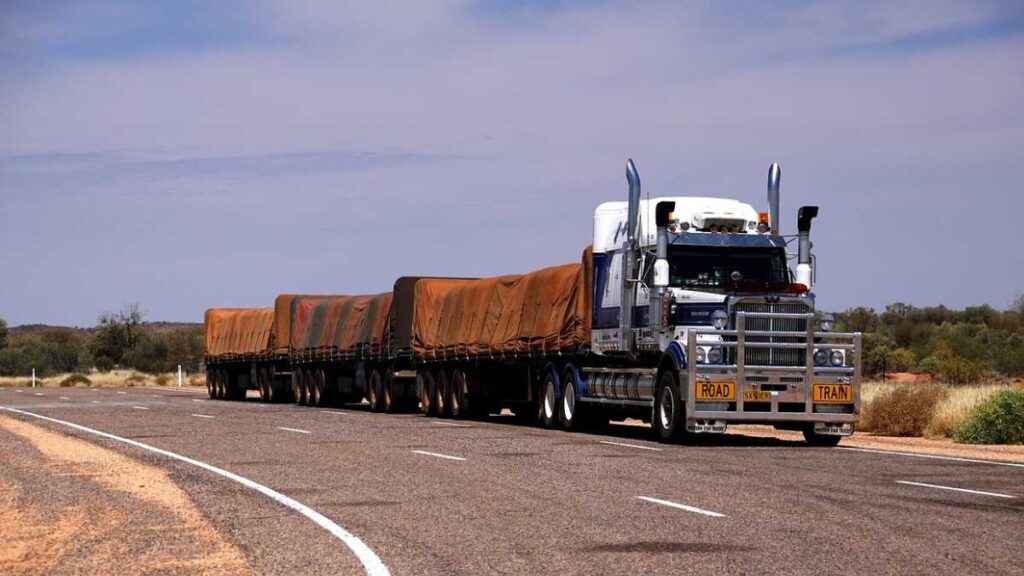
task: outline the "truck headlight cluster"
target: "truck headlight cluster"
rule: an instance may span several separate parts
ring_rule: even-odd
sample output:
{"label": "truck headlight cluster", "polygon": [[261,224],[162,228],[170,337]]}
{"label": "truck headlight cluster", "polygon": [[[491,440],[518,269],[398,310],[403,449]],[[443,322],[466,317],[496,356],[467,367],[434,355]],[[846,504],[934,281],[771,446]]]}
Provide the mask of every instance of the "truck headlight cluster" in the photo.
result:
{"label": "truck headlight cluster", "polygon": [[819,349],[814,351],[813,359],[816,366],[823,366],[830,365],[834,367],[839,367],[845,365],[845,353],[841,350]]}
{"label": "truck headlight cluster", "polygon": [[721,347],[715,346],[707,348],[703,347],[698,347],[696,352],[697,356],[697,364],[720,364],[723,358]]}
{"label": "truck headlight cluster", "polygon": [[716,310],[711,314],[711,319],[713,327],[717,330],[723,330],[727,325],[728,321],[728,317],[727,313],[723,310]]}

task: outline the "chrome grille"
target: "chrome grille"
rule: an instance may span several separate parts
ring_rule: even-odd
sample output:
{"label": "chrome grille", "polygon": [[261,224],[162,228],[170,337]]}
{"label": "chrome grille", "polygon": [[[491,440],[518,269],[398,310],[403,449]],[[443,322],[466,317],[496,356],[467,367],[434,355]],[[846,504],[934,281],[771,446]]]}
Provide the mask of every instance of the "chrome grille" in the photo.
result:
{"label": "chrome grille", "polygon": [[[745,348],[745,365],[786,366],[805,366],[806,358],[803,349]],[[794,301],[772,302],[759,301],[742,301],[734,305],[732,312],[781,313],[793,313],[802,314],[812,311],[806,302]],[[745,329],[755,331],[807,331],[807,319],[759,318],[745,318]],[[807,340],[799,337],[747,336],[746,342],[799,343]],[[735,314],[732,319],[733,328],[735,328]],[[730,354],[735,355],[735,348]],[[729,360],[734,363],[734,357]]]}

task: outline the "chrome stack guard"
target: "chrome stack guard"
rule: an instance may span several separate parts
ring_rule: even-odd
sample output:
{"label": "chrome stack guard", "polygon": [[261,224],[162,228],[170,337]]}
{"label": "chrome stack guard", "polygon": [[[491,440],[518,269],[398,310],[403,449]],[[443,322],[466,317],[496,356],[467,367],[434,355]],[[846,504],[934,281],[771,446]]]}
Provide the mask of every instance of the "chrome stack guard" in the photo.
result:
{"label": "chrome stack guard", "polygon": [[[693,329],[688,331],[686,349],[687,359],[697,359],[698,336],[713,335],[735,338],[735,341],[714,342],[714,346],[736,349],[735,364],[703,364],[687,361],[686,419],[688,423],[698,421],[725,421],[755,423],[815,422],[832,424],[855,423],[859,418],[861,403],[860,395],[862,339],[862,333],[814,332],[814,313],[738,312],[735,330]],[[805,349],[805,366],[789,366],[745,365],[746,348]],[[852,384],[853,404],[816,404],[813,400],[813,384]],[[746,318],[806,319],[807,331],[754,331],[745,329]],[[699,407],[695,396],[698,382],[734,382],[733,401],[704,402]],[[813,356],[815,347],[846,351],[845,366],[815,366]],[[758,401],[758,410],[745,410],[744,392],[771,390],[768,411],[763,400]],[[801,342],[748,342],[746,338],[751,337],[780,337],[794,340],[799,337]],[[841,407],[843,411],[828,411],[828,406]]]}

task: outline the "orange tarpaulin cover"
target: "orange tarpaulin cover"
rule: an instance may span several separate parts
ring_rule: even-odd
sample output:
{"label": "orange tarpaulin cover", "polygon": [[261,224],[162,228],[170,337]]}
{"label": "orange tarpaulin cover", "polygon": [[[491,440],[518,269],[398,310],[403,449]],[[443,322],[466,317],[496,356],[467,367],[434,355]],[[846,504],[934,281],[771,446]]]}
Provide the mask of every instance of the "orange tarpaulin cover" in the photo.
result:
{"label": "orange tarpaulin cover", "polygon": [[392,299],[391,292],[377,295],[339,296],[295,296],[291,301],[290,345],[292,350],[334,350],[342,354],[383,355],[388,315]]}
{"label": "orange tarpaulin cover", "polygon": [[570,350],[589,345],[591,314],[591,253],[588,247],[581,262],[546,268],[523,275],[510,275],[469,281],[425,278],[416,282],[411,344],[415,355],[424,358],[510,354],[547,353]]}
{"label": "orange tarpaulin cover", "polygon": [[213,308],[206,311],[204,319],[204,346],[205,354],[210,357],[260,354],[268,351],[271,328],[274,315],[271,308]]}

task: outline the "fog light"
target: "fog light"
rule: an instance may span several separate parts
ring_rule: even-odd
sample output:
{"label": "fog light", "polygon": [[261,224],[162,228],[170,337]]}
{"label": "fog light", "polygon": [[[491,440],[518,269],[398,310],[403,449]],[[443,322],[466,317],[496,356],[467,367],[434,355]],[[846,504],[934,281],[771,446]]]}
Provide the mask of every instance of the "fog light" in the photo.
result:
{"label": "fog light", "polygon": [[706,356],[706,352],[704,348],[698,347],[697,350],[697,364],[705,364],[707,360]]}
{"label": "fog light", "polygon": [[813,358],[815,365],[819,366],[823,366],[828,362],[829,358],[829,351],[825,349],[819,349],[814,352]]}
{"label": "fog light", "polygon": [[838,367],[843,365],[845,360],[844,353],[840,350],[833,350],[830,355],[830,361],[833,366]]}

